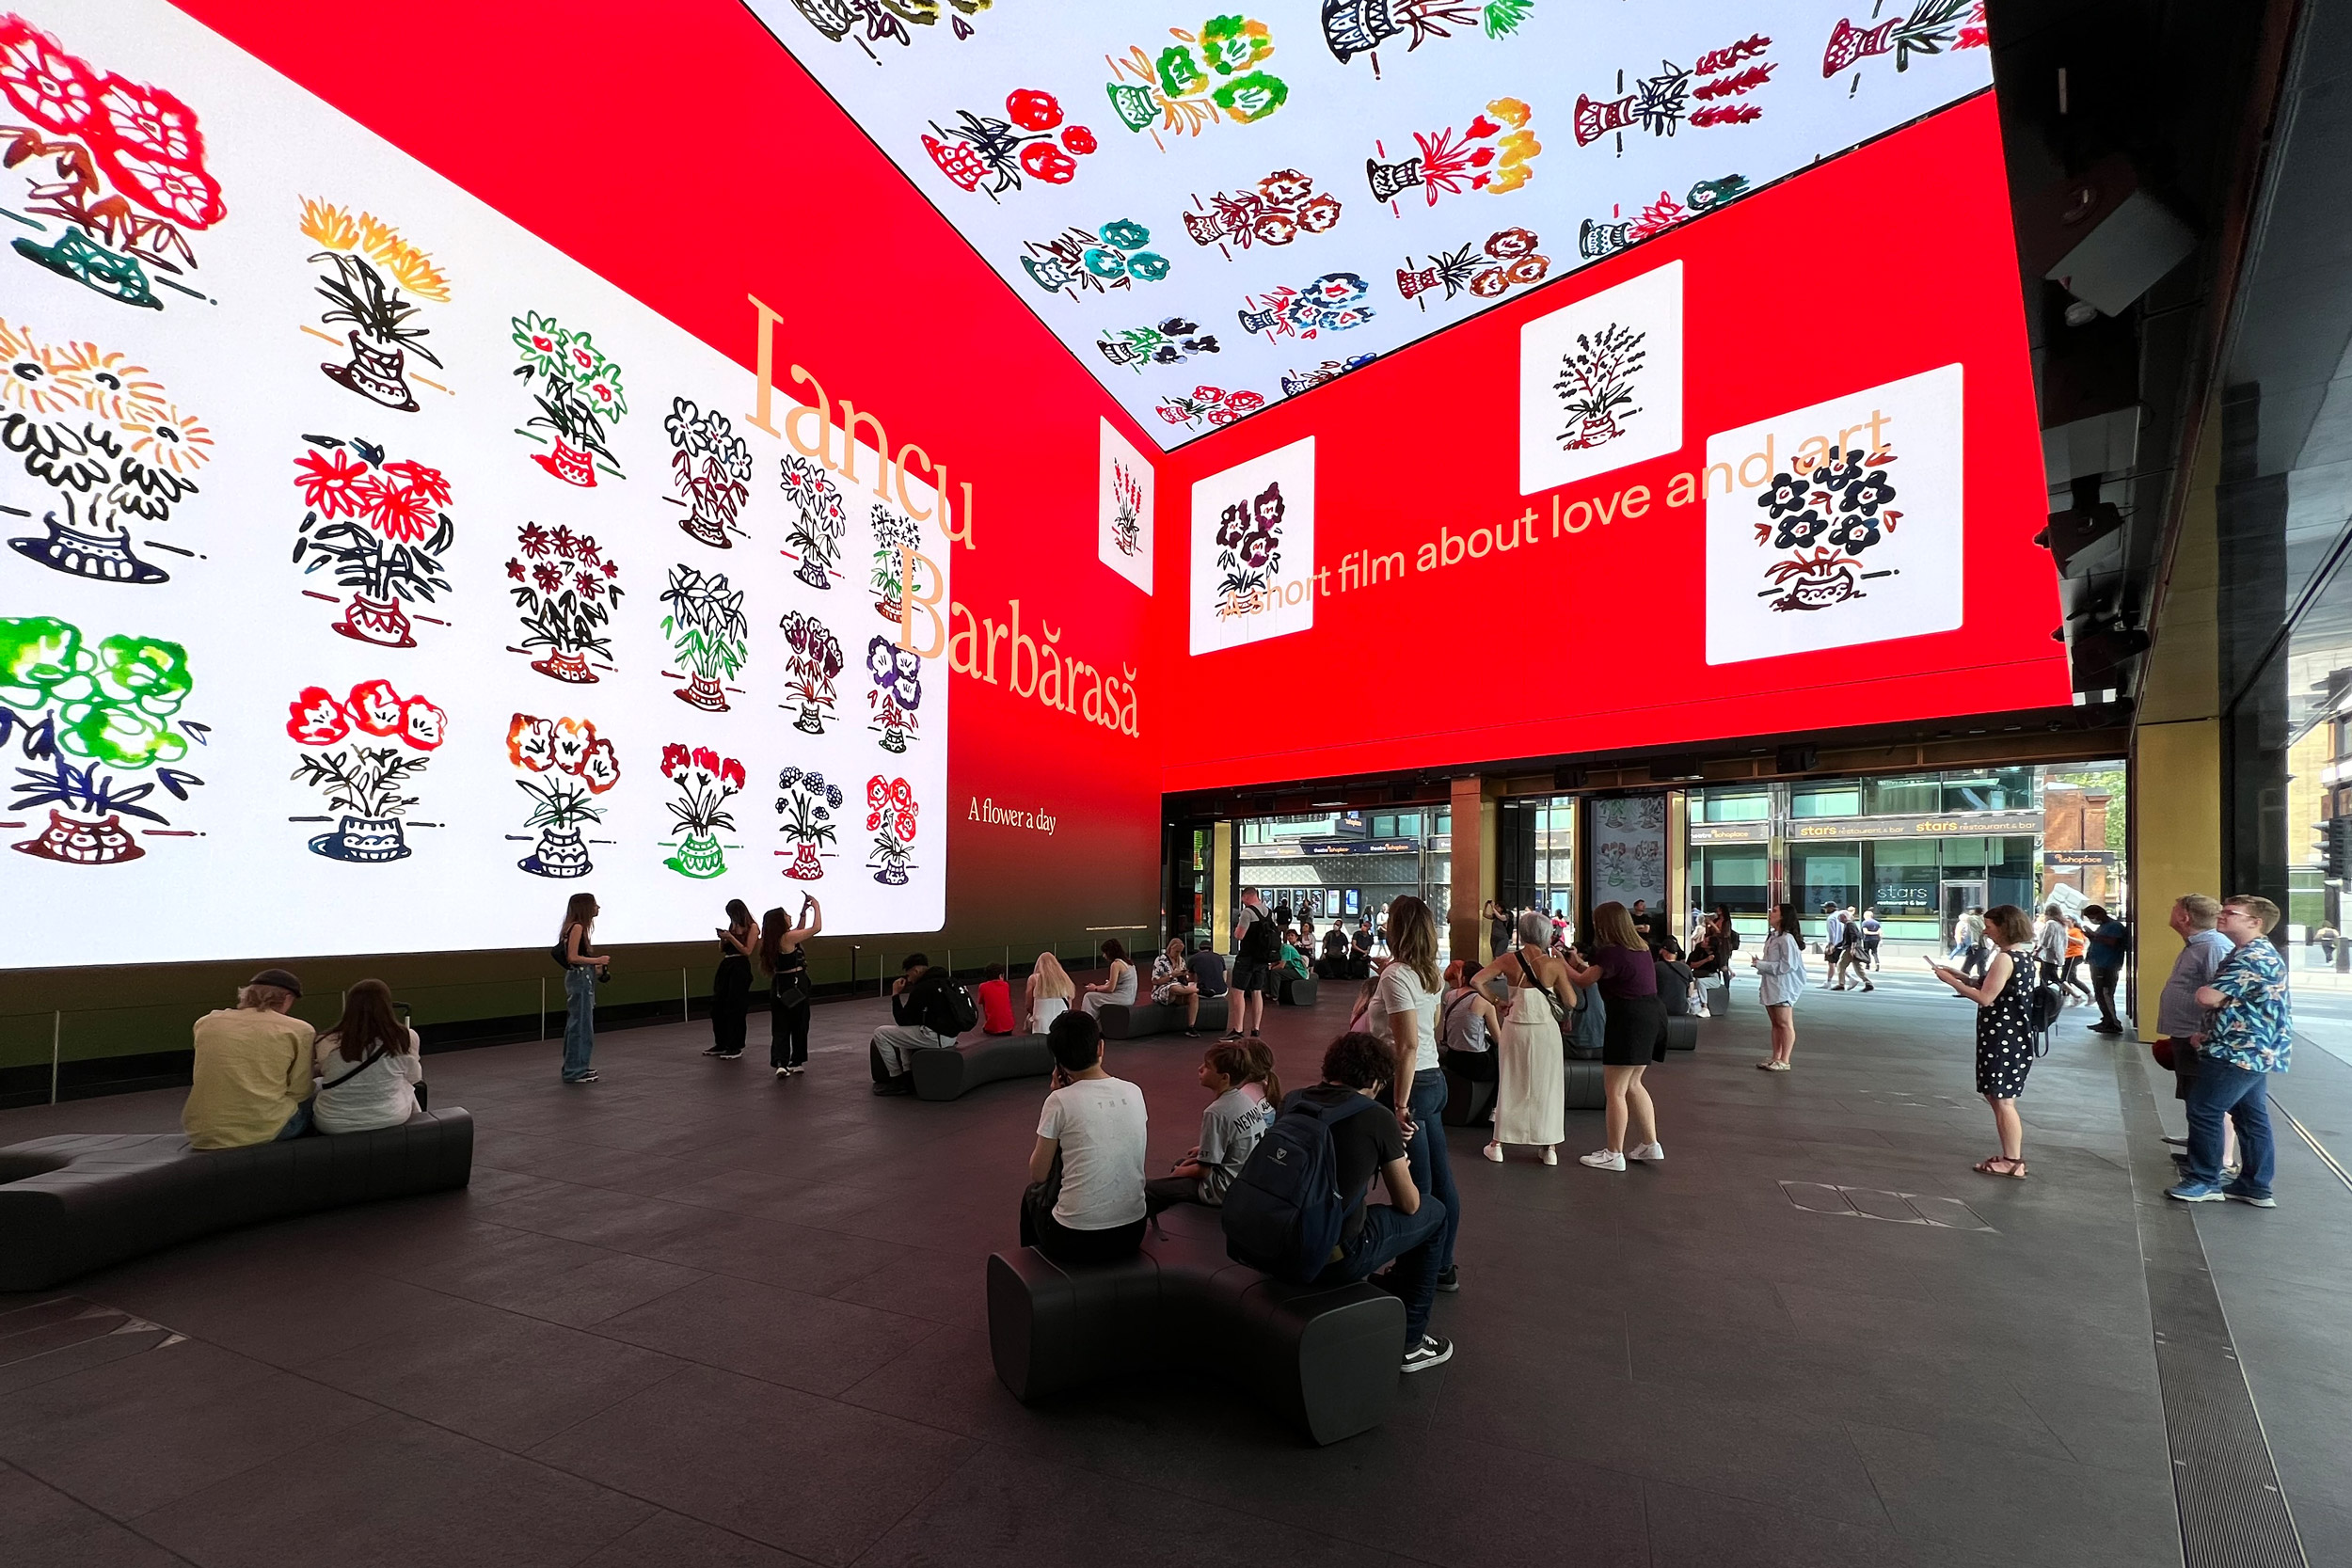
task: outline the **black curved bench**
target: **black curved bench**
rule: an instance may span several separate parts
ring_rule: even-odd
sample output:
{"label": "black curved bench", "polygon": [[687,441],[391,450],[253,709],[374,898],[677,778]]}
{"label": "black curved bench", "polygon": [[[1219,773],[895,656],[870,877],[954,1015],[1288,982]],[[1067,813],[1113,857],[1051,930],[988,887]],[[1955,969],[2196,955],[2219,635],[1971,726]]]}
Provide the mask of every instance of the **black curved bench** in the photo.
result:
{"label": "black curved bench", "polygon": [[419,1112],[402,1126],[367,1132],[312,1136],[227,1150],[195,1152],[183,1133],[57,1135],[0,1148],[0,1292],[41,1290],[84,1273],[234,1227],[364,1202],[464,1187],[469,1180],[474,1125],[467,1110]]}
{"label": "black curved bench", "polygon": [[[1180,1032],[1184,1026],[1184,1010],[1181,1006],[1164,1006],[1146,1002],[1135,1004],[1103,1004],[1096,1014],[1104,1039],[1133,1039],[1164,1033]],[[1198,1019],[1194,1026],[1197,1032],[1223,1031],[1228,1022],[1228,994],[1200,998]]]}
{"label": "black curved bench", "polygon": [[1317,979],[1311,974],[1302,977],[1284,971],[1280,980],[1279,1003],[1283,1006],[1311,1007],[1317,1005],[1319,990]]}
{"label": "black curved bench", "polygon": [[1364,1281],[1333,1286],[1290,1287],[1228,1259],[1216,1211],[1181,1204],[1160,1217],[1165,1235],[1148,1234],[1137,1256],[1111,1264],[1060,1266],[1030,1247],[990,1256],[987,1279],[992,1357],[999,1379],[1024,1403],[1133,1373],[1183,1365],[1215,1370],[1226,1386],[1254,1390],[1321,1446],[1379,1426],[1396,1400],[1406,1317],[1401,1300]]}
{"label": "black curved bench", "polygon": [[[1446,1127],[1488,1127],[1500,1086],[1495,1079],[1475,1079],[1460,1073],[1445,1059],[1456,1053],[1447,1052],[1439,1054],[1448,1088],[1448,1101],[1441,1119]],[[1598,1110],[1604,1106],[1604,1078],[1599,1061],[1569,1057],[1564,1061],[1564,1098],[1565,1110]]]}
{"label": "black curved bench", "polygon": [[1670,1015],[1665,1020],[1667,1034],[1666,1045],[1669,1051],[1692,1051],[1698,1044],[1698,1019],[1693,1015]]}
{"label": "black curved bench", "polygon": [[977,1036],[946,1048],[919,1048],[912,1053],[911,1069],[916,1097],[927,1101],[951,1101],[981,1085],[1009,1079],[1050,1075],[1055,1065],[1046,1035]]}

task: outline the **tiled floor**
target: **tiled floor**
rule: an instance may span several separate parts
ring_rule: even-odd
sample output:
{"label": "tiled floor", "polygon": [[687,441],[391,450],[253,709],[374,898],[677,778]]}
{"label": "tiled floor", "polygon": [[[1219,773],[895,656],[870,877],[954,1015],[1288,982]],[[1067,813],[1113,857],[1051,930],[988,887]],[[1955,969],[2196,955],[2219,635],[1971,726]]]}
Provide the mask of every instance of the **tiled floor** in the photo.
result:
{"label": "tiled floor", "polygon": [[[435,1102],[472,1110],[480,1137],[471,1191],[235,1233],[83,1279],[50,1297],[0,1298],[1,1560],[13,1564],[1020,1564],[1163,1562],[1738,1565],[2132,1565],[2178,1560],[2178,1538],[2111,1047],[2070,1021],[2027,1091],[2031,1181],[1989,1181],[1968,1166],[1991,1149],[1988,1114],[1970,1093],[1969,1010],[1904,978],[1872,995],[1808,997],[1795,1073],[1751,1071],[1762,1031],[1752,990],[1655,1078],[1668,1163],[1621,1175],[1483,1161],[1457,1132],[1464,1289],[1437,1310],[1460,1350],[1451,1366],[1409,1380],[1387,1428],[1324,1450],[1308,1448],[1219,1378],[1157,1380],[1030,1411],[997,1385],[986,1355],[982,1259],[1010,1243],[1040,1084],[1005,1084],[946,1106],[870,1097],[864,1054],[877,1003],[820,1007],[812,1073],[778,1085],[759,1059],[707,1061],[699,1026],[608,1034],[592,1088],[558,1085],[555,1044],[453,1053],[430,1061]],[[1194,1044],[1172,1037],[1113,1047],[1113,1068],[1147,1089],[1155,1164],[1191,1144],[1200,1105]],[[1780,1182],[1963,1199],[1990,1230],[1805,1212]],[[0,1114],[0,1143],[56,1131],[172,1127],[178,1096],[161,1093]],[[2297,1419],[2316,1510],[2352,1503],[2325,1475],[2347,1450],[2340,1399]],[[1339,1001],[1269,1023],[1287,1078],[1304,1082],[1343,1012]],[[2337,1290],[2276,1261],[2265,1290]],[[1576,1114],[1567,1154],[1598,1143],[1597,1114]]]}

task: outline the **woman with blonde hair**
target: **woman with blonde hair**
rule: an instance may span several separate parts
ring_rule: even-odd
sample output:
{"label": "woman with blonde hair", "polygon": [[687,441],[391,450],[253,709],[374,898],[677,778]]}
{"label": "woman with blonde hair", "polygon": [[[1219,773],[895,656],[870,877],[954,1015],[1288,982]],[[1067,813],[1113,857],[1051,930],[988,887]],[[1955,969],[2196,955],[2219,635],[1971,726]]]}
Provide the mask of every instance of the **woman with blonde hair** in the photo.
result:
{"label": "woman with blonde hair", "polygon": [[1541,911],[1522,912],[1517,923],[1518,947],[1498,956],[1468,983],[1479,990],[1499,978],[1511,988],[1512,1001],[1502,1022],[1497,1060],[1498,1086],[1493,1137],[1483,1151],[1486,1160],[1501,1163],[1506,1144],[1538,1147],[1544,1164],[1557,1165],[1556,1146],[1564,1139],[1565,1085],[1564,1045],[1555,1003],[1564,1010],[1574,1007],[1574,994],[1565,962],[1547,950],[1552,928]]}
{"label": "woman with blonde hair", "polygon": [[[1624,904],[1613,901],[1594,910],[1592,924],[1595,963],[1587,968],[1564,959],[1568,978],[1579,986],[1596,985],[1607,1007],[1603,1057],[1607,1146],[1579,1159],[1592,1168],[1624,1172],[1629,1158],[1645,1163],[1661,1163],[1664,1154],[1657,1134],[1655,1107],[1642,1081],[1648,1066],[1665,1060],[1666,1017],[1658,994],[1656,964]],[[1635,1141],[1627,1147],[1629,1130]]]}
{"label": "woman with blonde hair", "polygon": [[1438,1057],[1438,1017],[1442,987],[1435,917],[1418,896],[1403,895],[1387,905],[1382,930],[1391,958],[1378,975],[1375,995],[1364,1014],[1364,1030],[1390,1047],[1394,1064],[1386,1093],[1406,1135],[1408,1164],[1416,1191],[1443,1204],[1445,1215],[1435,1252],[1441,1291],[1459,1289],[1454,1256],[1459,1219],[1458,1196],[1451,1172],[1442,1117],[1448,1095]]}
{"label": "woman with blonde hair", "polygon": [[402,1125],[420,1108],[417,1088],[423,1079],[418,1035],[397,1016],[389,988],[381,980],[359,979],[344,993],[342,1016],[335,1027],[315,1038],[315,1070],[321,1084],[312,1103],[313,1125],[323,1133],[344,1134]]}
{"label": "woman with blonde hair", "polygon": [[1028,1020],[1028,1033],[1042,1036],[1048,1032],[1053,1020],[1068,1009],[1075,993],[1075,986],[1054,952],[1039,953],[1031,973],[1025,981],[1024,1008]]}

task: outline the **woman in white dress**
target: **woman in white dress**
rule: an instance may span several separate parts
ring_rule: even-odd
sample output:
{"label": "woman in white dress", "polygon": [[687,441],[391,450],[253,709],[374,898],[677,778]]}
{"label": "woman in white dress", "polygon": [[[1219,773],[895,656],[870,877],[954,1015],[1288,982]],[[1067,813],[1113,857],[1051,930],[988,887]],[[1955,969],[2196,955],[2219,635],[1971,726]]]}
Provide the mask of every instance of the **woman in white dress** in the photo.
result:
{"label": "woman in white dress", "polygon": [[1089,1017],[1099,1018],[1101,1007],[1105,1005],[1134,1006],[1137,998],[1138,977],[1135,965],[1129,960],[1123,944],[1115,938],[1103,941],[1102,951],[1109,965],[1104,981],[1086,986],[1081,1005]]}
{"label": "woman in white dress", "polygon": [[1025,983],[1025,1008],[1028,1021],[1028,1033],[1041,1036],[1047,1033],[1053,1021],[1068,1009],[1075,992],[1075,986],[1054,953],[1049,951],[1039,954],[1030,974]]}
{"label": "woman in white dress", "polygon": [[1572,1007],[1576,992],[1562,960],[1547,951],[1552,929],[1544,915],[1529,911],[1518,922],[1518,947],[1488,963],[1469,982],[1475,989],[1499,976],[1511,987],[1511,1004],[1502,1020],[1498,1053],[1498,1094],[1493,1139],[1483,1149],[1487,1160],[1502,1163],[1505,1145],[1536,1146],[1545,1164],[1557,1164],[1556,1147],[1565,1137],[1565,1053],[1560,1025],[1546,999],[1546,991]]}

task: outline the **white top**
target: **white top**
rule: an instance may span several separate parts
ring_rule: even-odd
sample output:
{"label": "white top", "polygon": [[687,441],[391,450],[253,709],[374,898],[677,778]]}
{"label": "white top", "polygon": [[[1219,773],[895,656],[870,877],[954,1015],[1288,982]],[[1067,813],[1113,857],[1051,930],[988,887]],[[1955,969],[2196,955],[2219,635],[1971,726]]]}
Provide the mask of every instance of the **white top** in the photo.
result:
{"label": "white top", "polygon": [[1759,1000],[1763,1006],[1795,1004],[1807,983],[1803,945],[1799,939],[1775,931],[1768,940],[1756,966],[1760,978]]}
{"label": "white top", "polygon": [[1842,912],[1833,911],[1827,915],[1823,946],[1825,952],[1834,951],[1839,944],[1842,939],[1845,924]]}
{"label": "white top", "polygon": [[1029,1032],[1041,1035],[1047,1033],[1053,1021],[1068,1009],[1069,999],[1058,997],[1038,997],[1033,1000],[1029,1020]]}
{"label": "white top", "polygon": [[2064,966],[2068,942],[2067,929],[2063,921],[2050,918],[2044,922],[2037,942],[2035,955],[2039,960],[2057,966]]}
{"label": "white top", "polygon": [[1081,1079],[1047,1096],[1036,1135],[1057,1140],[1063,1165],[1063,1182],[1053,1213],[1057,1222],[1073,1230],[1104,1230],[1141,1220],[1147,1215],[1143,1186],[1147,1129],[1143,1094],[1136,1084],[1115,1078]]}
{"label": "white top", "polygon": [[408,1119],[417,1110],[413,1085],[424,1079],[418,1035],[410,1028],[405,1053],[387,1053],[360,1070],[340,1053],[341,1036],[331,1032],[317,1037],[314,1052],[315,1075],[322,1085],[353,1074],[332,1089],[321,1088],[313,1101],[314,1123],[325,1133],[350,1133],[398,1125]]}
{"label": "white top", "polygon": [[1416,1071],[1438,1067],[1438,1043],[1437,1036],[1439,996],[1422,989],[1418,976],[1408,964],[1391,961],[1381,973],[1366,1026],[1367,1031],[1386,1043],[1393,1044],[1391,1014],[1410,1012],[1416,1015]]}

